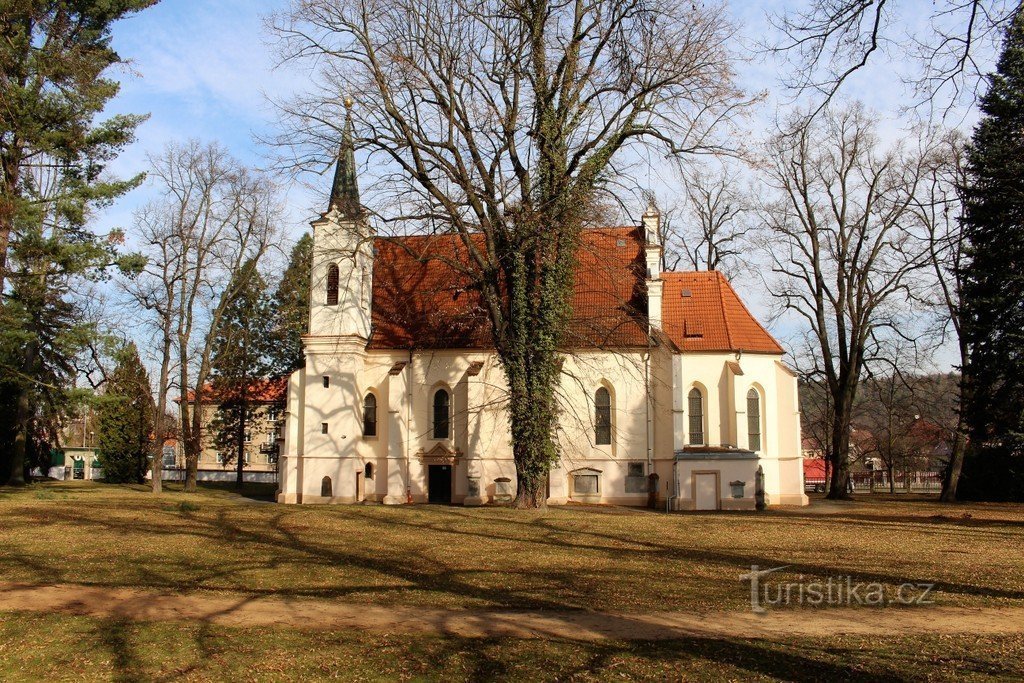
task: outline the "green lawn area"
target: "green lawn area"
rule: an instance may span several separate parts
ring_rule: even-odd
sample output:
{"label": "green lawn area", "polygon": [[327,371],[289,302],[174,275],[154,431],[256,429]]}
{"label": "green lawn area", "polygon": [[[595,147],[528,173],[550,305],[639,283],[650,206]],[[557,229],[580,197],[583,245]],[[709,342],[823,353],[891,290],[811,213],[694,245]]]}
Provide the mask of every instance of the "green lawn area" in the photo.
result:
{"label": "green lawn area", "polygon": [[[254,486],[241,497],[228,487],[206,487],[192,496],[173,490],[155,497],[143,488],[73,482],[36,484],[22,490],[0,489],[0,581],[35,583],[70,583],[322,598],[345,602],[462,608],[585,609],[611,611],[711,611],[748,609],[748,587],[737,578],[751,566],[789,566],[779,577],[852,576],[893,586],[906,581],[937,583],[935,599],[945,605],[1024,606],[1024,507],[1009,505],[941,505],[923,497],[878,495],[851,503],[816,502],[810,509],[775,510],[763,513],[669,514],[619,508],[563,507],[540,512],[433,506],[283,506],[267,503],[269,491]],[[891,638],[794,638],[779,640],[697,638],[650,643],[499,639],[475,640],[444,636],[222,627],[202,623],[130,622],[82,616],[0,612],[0,680],[142,680],[182,678],[197,680],[385,679],[512,680],[668,679],[707,680],[952,680],[1024,677],[1024,637],[930,636]]]}

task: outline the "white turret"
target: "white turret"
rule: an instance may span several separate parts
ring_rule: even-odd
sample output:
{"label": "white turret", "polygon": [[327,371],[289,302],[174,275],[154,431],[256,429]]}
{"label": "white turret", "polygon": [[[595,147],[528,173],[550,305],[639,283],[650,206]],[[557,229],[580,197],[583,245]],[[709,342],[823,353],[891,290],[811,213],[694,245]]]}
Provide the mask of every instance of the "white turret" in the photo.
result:
{"label": "white turret", "polygon": [[661,242],[660,225],[660,215],[652,198],[642,218],[645,241],[645,258],[647,273],[648,317],[651,328],[662,328],[662,321],[663,282],[660,278],[663,249]]}
{"label": "white turret", "polygon": [[[349,111],[344,127],[328,209],[319,219],[313,222],[313,259],[311,277],[309,334],[314,337],[357,337],[365,341],[369,338],[372,294],[373,237],[360,202],[355,170],[351,112]],[[351,100],[346,100],[346,106],[351,108]]]}

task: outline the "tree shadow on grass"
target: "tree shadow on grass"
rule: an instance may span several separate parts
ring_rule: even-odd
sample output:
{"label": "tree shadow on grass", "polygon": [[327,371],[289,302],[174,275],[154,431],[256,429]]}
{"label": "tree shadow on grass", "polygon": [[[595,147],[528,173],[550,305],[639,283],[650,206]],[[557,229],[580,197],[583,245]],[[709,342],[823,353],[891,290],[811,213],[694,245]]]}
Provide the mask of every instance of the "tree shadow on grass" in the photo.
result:
{"label": "tree shadow on grass", "polygon": [[[603,605],[585,590],[596,582],[621,582],[631,560],[677,572],[687,565],[720,566],[721,581],[733,581],[739,571],[754,564],[764,567],[787,565],[789,573],[818,577],[849,573],[861,580],[893,585],[905,582],[934,582],[933,577],[902,574],[898,568],[867,571],[822,560],[797,562],[770,547],[759,551],[682,547],[654,539],[592,527],[563,528],[557,515],[528,519],[493,511],[346,508],[328,512],[288,508],[266,516],[234,515],[240,508],[217,508],[214,515],[165,512],[175,518],[174,534],[186,534],[190,543],[246,547],[245,555],[205,556],[200,563],[186,553],[134,564],[135,577],[96,582],[100,585],[145,586],[176,589],[225,589],[251,595],[371,599],[380,602],[400,602],[410,591],[419,593],[418,602],[542,610],[581,610]],[[432,558],[414,551],[427,538],[443,544],[456,536],[470,539],[470,543],[451,546],[473,549],[476,537],[493,553],[496,545],[522,545],[565,554],[566,560],[583,551],[594,554],[595,566],[588,567],[585,581],[571,566],[559,564],[540,567],[524,562],[501,562],[490,569],[459,561],[461,556]],[[86,534],[93,528],[126,537],[167,538],[168,526],[165,519],[103,515],[103,510],[84,507],[69,510],[77,529]],[[319,568],[333,585],[271,585],[263,589],[233,578],[263,571],[301,576]],[[942,593],[1021,600],[1024,590],[940,580],[935,588]],[[38,557],[21,557],[11,552],[0,560],[0,567],[21,568],[51,580],[66,580],[68,566],[42,564]],[[315,532],[327,514],[367,528],[354,538],[350,530]],[[388,528],[408,545],[402,547],[373,546],[364,540]],[[489,572],[519,578],[509,586],[500,578],[488,579]],[[332,571],[346,572],[345,579],[332,580]],[[664,604],[657,609],[678,609],[680,605]],[[736,577],[737,597],[743,591]],[[465,560],[475,556],[467,549]]]}

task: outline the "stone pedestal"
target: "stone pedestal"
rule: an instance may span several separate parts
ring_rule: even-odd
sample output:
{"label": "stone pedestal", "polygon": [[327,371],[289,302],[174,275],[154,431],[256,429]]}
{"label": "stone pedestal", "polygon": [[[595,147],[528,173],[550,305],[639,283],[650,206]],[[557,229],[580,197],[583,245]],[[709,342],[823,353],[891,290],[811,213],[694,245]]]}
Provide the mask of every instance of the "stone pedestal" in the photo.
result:
{"label": "stone pedestal", "polygon": [[480,480],[480,476],[468,476],[468,482],[467,495],[463,502],[463,505],[468,506],[479,506],[484,504],[485,500],[481,493]]}

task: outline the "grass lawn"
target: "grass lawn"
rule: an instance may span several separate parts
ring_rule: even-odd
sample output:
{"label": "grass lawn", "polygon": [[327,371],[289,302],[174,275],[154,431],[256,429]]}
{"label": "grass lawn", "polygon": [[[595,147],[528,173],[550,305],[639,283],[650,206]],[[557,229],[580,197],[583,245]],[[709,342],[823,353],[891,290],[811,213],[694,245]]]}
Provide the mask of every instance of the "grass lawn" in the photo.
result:
{"label": "grass lawn", "polygon": [[1024,676],[1024,637],[896,638],[795,639],[782,642],[742,639],[690,639],[653,642],[574,642],[531,639],[469,639],[433,636],[399,636],[354,632],[303,632],[285,629],[218,628],[202,624],[134,623],[69,616],[0,614],[0,681],[141,681],[344,680],[587,681],[591,680],[788,681],[1019,680]]}
{"label": "grass lawn", "polygon": [[[1024,606],[1024,507],[1008,505],[940,505],[923,497],[876,496],[851,503],[815,502],[811,508],[752,513],[666,514],[618,508],[568,507],[525,513],[506,509],[421,506],[281,506],[267,503],[269,490],[253,486],[242,497],[225,487],[207,487],[192,496],[173,490],[156,497],[141,488],[72,482],[36,484],[21,490],[0,489],[0,581],[65,583],[329,598],[344,602],[463,608],[586,609],[612,611],[711,611],[748,609],[748,586],[737,578],[752,565],[789,567],[777,577],[822,578],[850,574],[863,581],[896,585],[906,581],[936,583],[936,602],[966,606]],[[696,638],[656,642],[579,642],[505,638],[476,640],[444,636],[222,627],[202,623],[132,622],[84,616],[0,612],[0,680],[311,679],[506,679],[867,680],[1024,678],[1024,636],[790,638],[778,640]]]}
{"label": "grass lawn", "polygon": [[244,498],[227,489],[206,488],[193,496],[173,491],[156,497],[142,489],[77,482],[37,484],[21,491],[0,490],[0,577],[7,581],[83,583],[97,585],[216,590],[334,598],[345,601],[449,607],[491,607],[553,609],[717,611],[748,607],[748,588],[738,577],[751,566],[789,566],[776,579],[846,575],[894,586],[906,581],[935,583],[938,603],[963,605],[1024,604],[1024,507],[1007,505],[944,506],[921,499],[877,497],[851,504],[818,502],[810,509],[766,512],[672,515],[620,508],[564,507],[533,513],[500,508],[345,506],[285,506],[260,502],[257,488]]}

